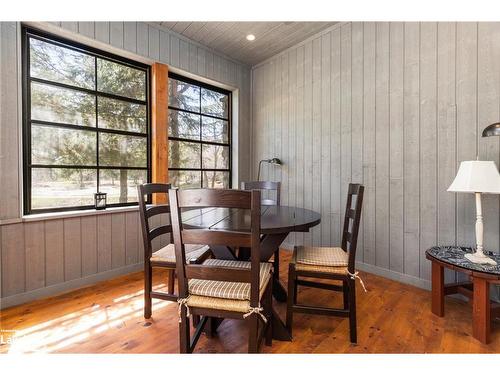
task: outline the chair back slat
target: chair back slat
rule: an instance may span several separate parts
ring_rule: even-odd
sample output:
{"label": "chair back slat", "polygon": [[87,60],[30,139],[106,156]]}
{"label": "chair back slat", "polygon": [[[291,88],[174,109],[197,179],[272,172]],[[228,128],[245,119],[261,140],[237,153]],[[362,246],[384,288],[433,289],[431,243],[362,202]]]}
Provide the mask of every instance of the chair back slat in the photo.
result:
{"label": "chair back slat", "polygon": [[[242,194],[234,194],[232,193],[238,190],[220,189],[192,189],[188,190],[182,190],[182,194],[179,194],[179,206],[183,208],[198,208],[209,207],[232,208],[241,208],[243,209],[248,208],[248,202],[250,202],[250,192],[246,191],[238,191]],[[204,190],[202,195],[199,190]]]}
{"label": "chair back slat", "polygon": [[[259,298],[260,250],[260,191],[256,190],[250,191],[214,189],[189,189],[183,190],[171,189],[169,195],[172,217],[172,223],[176,257],[176,269],[179,285],[179,298],[185,298],[188,294],[188,280],[193,278],[200,279],[250,283],[250,306],[258,306]],[[183,226],[181,212],[184,208],[195,208],[199,207],[211,207],[250,210],[251,216],[249,232],[225,230],[213,230],[209,228],[192,228]],[[251,248],[251,260],[250,269],[243,269],[239,268],[208,265],[186,265],[185,256],[185,248],[186,244],[202,244],[247,247]]]}
{"label": "chair back slat", "polygon": [[149,238],[152,240],[159,236],[172,233],[172,226],[170,225],[164,225],[156,227],[155,228],[149,231]]}
{"label": "chair back slat", "polygon": [[163,205],[155,205],[147,206],[146,209],[146,215],[148,219],[151,217],[162,214],[170,214],[170,207],[171,206],[162,204]]}
{"label": "chair back slat", "polygon": [[207,229],[183,229],[182,232],[184,243],[191,244],[203,244],[211,246],[222,245],[220,246],[243,247],[251,247],[251,240],[249,233],[233,232],[218,231]]}
{"label": "chair back slat", "polygon": [[[349,255],[348,260],[348,268],[349,272],[354,272],[355,264],[355,258],[357,245],[357,241],[359,229],[362,207],[364,191],[364,186],[360,184],[353,184],[349,184],[343,230],[342,242],[341,246],[343,250],[347,251]],[[355,202],[353,207],[353,201]]]}
{"label": "chair back slat", "polygon": [[141,194],[146,195],[150,195],[159,193],[163,193],[167,194],[169,189],[171,188],[171,184],[159,183],[147,183],[145,184],[139,185],[141,190]]}
{"label": "chair back slat", "polygon": [[276,194],[276,199],[264,198],[261,200],[261,204],[267,206],[271,205],[275,205],[280,206],[280,197],[281,183],[272,181],[247,181],[241,183],[241,190],[251,190],[272,191],[276,191],[275,196]]}
{"label": "chair back slat", "polygon": [[220,281],[235,282],[242,282],[251,283],[251,269],[223,266],[197,265],[185,265],[186,277],[189,279],[199,279]]}
{"label": "chair back slat", "polygon": [[138,185],[138,191],[139,209],[144,246],[145,256],[146,260],[151,256],[152,250],[152,241],[158,236],[171,233],[172,229],[171,225],[161,225],[154,228],[150,228],[150,220],[153,221],[160,215],[165,214],[170,215],[170,207],[167,205],[152,205],[148,204],[149,198],[156,194],[162,194],[166,195],[171,187],[171,184],[150,183]]}

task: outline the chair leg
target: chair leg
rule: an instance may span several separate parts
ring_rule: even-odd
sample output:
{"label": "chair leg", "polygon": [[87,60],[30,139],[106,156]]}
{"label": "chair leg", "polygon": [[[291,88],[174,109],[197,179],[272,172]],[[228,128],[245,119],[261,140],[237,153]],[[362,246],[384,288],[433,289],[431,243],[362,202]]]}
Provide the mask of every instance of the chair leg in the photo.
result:
{"label": "chair leg", "polygon": [[272,346],[272,335],[273,337],[272,322],[273,317],[272,314],[272,279],[271,277],[270,283],[267,288],[265,299],[265,314],[268,321],[267,321],[265,329],[266,329],[265,336],[265,342],[266,346]]}
{"label": "chair leg", "polygon": [[150,262],[146,260],[144,268],[144,318],[149,319],[152,314],[152,302],[151,298],[152,284],[152,268]]}
{"label": "chair leg", "polygon": [[190,342],[190,331],[189,320],[187,317],[187,310],[184,304],[181,308],[181,318],[179,324],[179,329],[180,349],[180,353],[191,353]]}
{"label": "chair leg", "polygon": [[348,283],[345,281],[343,281],[343,307],[346,311],[349,307],[349,298],[348,289],[349,291]]}
{"label": "chair leg", "polygon": [[350,279],[348,282],[349,305],[349,317],[350,335],[350,339],[351,343],[357,343],[357,335],[356,312],[356,299],[355,284],[355,280]]}
{"label": "chair leg", "polygon": [[205,326],[204,331],[207,337],[211,338],[215,336],[217,328],[217,321],[215,317],[208,317],[208,320]]}
{"label": "chair leg", "polygon": [[[293,277],[294,282],[295,286],[294,284],[293,297],[293,303],[294,305],[297,304],[298,284],[297,286],[297,277],[294,273],[294,279]],[[295,268],[294,269],[295,271]]]}
{"label": "chair leg", "polygon": [[296,303],[297,297],[297,289],[295,271],[295,265],[291,263],[289,264],[288,281],[288,296],[287,300],[286,323],[286,327],[292,337],[293,315],[293,307]]}
{"label": "chair leg", "polygon": [[174,271],[173,269],[168,271],[168,293],[170,294],[174,294],[175,288],[175,269]]}
{"label": "chair leg", "polygon": [[279,279],[279,270],[280,256],[279,247],[274,253],[273,268],[274,273]]}
{"label": "chair leg", "polygon": [[197,327],[200,322],[200,320],[201,320],[199,315],[192,315],[192,324],[193,328],[197,328]]}
{"label": "chair leg", "polygon": [[248,335],[249,333],[248,342],[248,353],[258,353],[258,326],[260,317],[256,314],[252,314],[247,318],[248,322]]}

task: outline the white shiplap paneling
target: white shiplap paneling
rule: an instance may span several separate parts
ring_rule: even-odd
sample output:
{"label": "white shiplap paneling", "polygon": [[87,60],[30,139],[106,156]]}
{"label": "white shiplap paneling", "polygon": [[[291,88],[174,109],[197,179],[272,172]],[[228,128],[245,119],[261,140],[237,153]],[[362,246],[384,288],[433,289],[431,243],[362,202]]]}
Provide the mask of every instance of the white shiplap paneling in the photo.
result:
{"label": "white shiplap paneling", "polygon": [[[435,244],[471,244],[474,240],[474,196],[456,196],[445,191],[454,177],[460,161],[474,159],[476,152],[484,159],[499,161],[500,141],[496,138],[481,138],[480,133],[485,126],[498,119],[500,111],[500,70],[495,62],[500,58],[500,23],[344,23],[313,37],[254,67],[252,71],[253,96],[252,151],[254,166],[261,158],[282,157],[285,163],[280,173],[262,174],[266,178],[281,180],[289,204],[321,211],[323,223],[308,234],[288,237],[288,245],[300,242],[339,245],[347,182],[363,182],[366,188],[357,260],[364,269],[385,270],[388,276],[425,286],[430,276],[429,262],[425,258],[425,250]],[[484,197],[487,202],[487,249],[499,251],[499,196]],[[276,134],[288,134],[295,139],[293,147],[283,150],[283,138],[276,140]],[[289,103],[289,117],[283,122],[283,103]],[[281,71],[287,59],[288,76]],[[449,272],[446,279],[454,280],[456,275]]]}

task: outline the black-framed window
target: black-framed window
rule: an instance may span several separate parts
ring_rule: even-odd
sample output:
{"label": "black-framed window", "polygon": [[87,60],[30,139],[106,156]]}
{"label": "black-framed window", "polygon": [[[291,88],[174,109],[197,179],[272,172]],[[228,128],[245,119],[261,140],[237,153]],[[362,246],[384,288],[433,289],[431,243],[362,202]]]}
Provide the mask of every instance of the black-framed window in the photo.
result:
{"label": "black-framed window", "polygon": [[134,205],[137,201],[136,184],[149,181],[150,161],[149,67],[145,65],[29,28],[23,28],[23,58],[24,176],[24,212],[31,213],[93,208],[94,192],[106,192],[109,206]]}
{"label": "black-framed window", "polygon": [[169,154],[168,161],[170,183],[174,186],[185,188],[205,187],[210,188],[231,188],[231,92],[175,74],[169,72]]}

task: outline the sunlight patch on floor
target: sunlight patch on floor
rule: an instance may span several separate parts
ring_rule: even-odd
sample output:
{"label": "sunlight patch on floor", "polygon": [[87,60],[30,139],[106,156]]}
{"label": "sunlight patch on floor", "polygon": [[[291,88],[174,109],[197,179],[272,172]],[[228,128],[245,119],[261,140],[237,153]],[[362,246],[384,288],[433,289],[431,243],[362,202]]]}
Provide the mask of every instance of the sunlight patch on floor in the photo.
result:
{"label": "sunlight patch on floor", "polygon": [[[113,300],[112,304],[104,306],[96,304],[61,316],[54,319],[12,332],[7,350],[1,350],[10,354],[29,353],[52,353],[72,345],[89,340],[113,328],[119,328],[125,325],[127,321],[142,317],[144,304],[143,291],[140,291],[118,297]],[[153,300],[153,309],[158,310],[175,303],[161,300]],[[163,286],[157,284],[157,288]]]}

